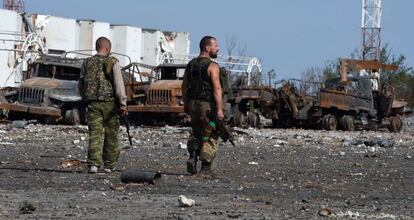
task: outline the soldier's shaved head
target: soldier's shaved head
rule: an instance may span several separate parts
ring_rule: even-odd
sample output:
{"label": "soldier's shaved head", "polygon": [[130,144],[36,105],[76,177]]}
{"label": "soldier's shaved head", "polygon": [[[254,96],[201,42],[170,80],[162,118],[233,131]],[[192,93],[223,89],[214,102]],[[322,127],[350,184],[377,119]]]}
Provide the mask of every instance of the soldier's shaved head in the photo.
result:
{"label": "soldier's shaved head", "polygon": [[219,49],[217,41],[215,37],[210,36],[206,36],[202,38],[199,45],[200,49],[200,53],[208,54],[209,57],[214,59],[218,57],[218,53]]}
{"label": "soldier's shaved head", "polygon": [[96,47],[96,51],[100,52],[106,49],[109,49],[110,52],[111,46],[111,42],[108,38],[104,37],[100,37],[96,40],[95,49]]}
{"label": "soldier's shaved head", "polygon": [[211,36],[204,36],[200,41],[199,45],[200,49],[200,51],[205,51],[207,46],[209,46],[210,45],[212,40],[216,40],[216,38]]}

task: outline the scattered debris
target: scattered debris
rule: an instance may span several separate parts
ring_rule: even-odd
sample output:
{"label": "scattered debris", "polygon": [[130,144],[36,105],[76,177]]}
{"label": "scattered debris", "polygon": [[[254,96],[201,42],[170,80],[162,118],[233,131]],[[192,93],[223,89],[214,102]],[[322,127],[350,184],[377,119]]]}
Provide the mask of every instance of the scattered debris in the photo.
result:
{"label": "scattered debris", "polygon": [[[381,212],[385,212],[397,219],[403,219],[411,214],[410,210],[404,206],[413,201],[412,196],[407,196],[406,192],[410,190],[409,179],[410,165],[412,161],[414,146],[413,134],[414,127],[408,127],[400,133],[365,131],[348,132],[336,131],[320,131],[297,129],[243,129],[249,135],[238,135],[237,139],[243,137],[244,141],[237,141],[238,147],[232,148],[225,146],[221,148],[215,165],[217,172],[215,178],[206,178],[201,175],[187,175],[185,163],[188,157],[186,149],[179,149],[179,142],[186,143],[189,134],[173,133],[167,134],[159,128],[147,127],[137,127],[130,130],[137,140],[143,141],[136,149],[124,150],[116,169],[135,168],[138,172],[147,171],[152,175],[161,169],[165,175],[157,182],[150,177],[149,182],[131,178],[135,182],[122,183],[118,172],[112,174],[86,175],[83,162],[87,152],[73,144],[73,140],[80,140],[79,147],[85,144],[80,138],[89,136],[76,126],[46,125],[29,124],[25,129],[16,129],[9,124],[0,126],[0,130],[8,131],[0,136],[0,142],[11,142],[15,145],[0,145],[1,162],[0,176],[4,177],[1,182],[0,207],[8,211],[6,216],[0,214],[0,219],[19,219],[19,209],[24,199],[34,203],[37,208],[32,214],[34,218],[56,214],[56,218],[73,215],[82,218],[105,218],[106,212],[101,212],[101,208],[112,207],[116,209],[135,206],[144,207],[148,204],[156,205],[157,211],[149,209],[144,212],[132,209],[129,217],[120,213],[119,218],[126,218],[143,213],[143,218],[175,218],[181,215],[190,215],[188,219],[209,218],[229,218],[234,217],[250,219],[299,219],[326,218],[351,219],[351,217],[341,217],[339,212],[346,214],[347,210],[351,210],[353,216],[358,211],[361,218],[375,216],[387,219]],[[363,142],[380,139],[394,141],[394,147],[369,146]],[[177,199],[180,194],[196,201],[192,208],[178,207]],[[105,198],[102,203],[78,203],[79,198],[90,201],[99,201]],[[119,141],[121,146],[128,146],[128,141],[123,134]],[[317,212],[323,207],[327,207],[332,214],[321,212],[322,216]],[[348,148],[342,145],[347,141],[353,143],[359,141],[360,146],[352,144]],[[82,163],[77,167],[78,162],[65,164],[77,158]],[[277,202],[280,197],[287,198],[285,203]],[[79,205],[80,208],[68,208],[69,205]],[[57,167],[61,162],[66,168]],[[370,148],[376,150],[372,154]],[[372,185],[376,188],[373,192]]]}
{"label": "scattered debris", "polygon": [[8,215],[8,211],[0,207],[0,216],[7,216]]}
{"label": "scattered debris", "polygon": [[189,199],[183,195],[180,195],[178,198],[178,202],[180,207],[191,207],[195,205],[195,201],[191,199]]}
{"label": "scattered debris", "polygon": [[386,139],[367,140],[361,140],[349,139],[345,139],[343,143],[343,146],[346,147],[356,146],[361,147],[370,146],[368,147],[373,147],[377,146],[387,148],[392,147],[394,146],[394,142]]}
{"label": "scattered debris", "polygon": [[25,128],[27,125],[27,121],[21,120],[14,120],[16,121],[12,121],[12,126],[16,128]]}
{"label": "scattered debris", "polygon": [[116,191],[125,191],[125,186],[121,185],[111,185],[110,188],[111,190]]}
{"label": "scattered debris", "polygon": [[319,215],[323,217],[327,217],[332,215],[332,212],[327,208],[321,208],[318,212]]}
{"label": "scattered debris", "polygon": [[71,167],[74,166],[78,166],[82,163],[81,162],[80,160],[63,160],[65,161],[61,162],[60,167],[65,168]]}
{"label": "scattered debris", "polygon": [[30,214],[36,210],[36,206],[34,204],[27,201],[24,201],[23,204],[20,209],[20,213],[23,214]]}
{"label": "scattered debris", "polygon": [[179,143],[179,148],[182,149],[187,149],[187,144],[180,142]]}
{"label": "scattered debris", "polygon": [[365,214],[358,212],[354,212],[349,210],[345,212],[339,212],[331,216],[341,218],[360,219],[412,219],[412,217],[401,215],[396,216],[396,215],[386,213],[372,214]]}

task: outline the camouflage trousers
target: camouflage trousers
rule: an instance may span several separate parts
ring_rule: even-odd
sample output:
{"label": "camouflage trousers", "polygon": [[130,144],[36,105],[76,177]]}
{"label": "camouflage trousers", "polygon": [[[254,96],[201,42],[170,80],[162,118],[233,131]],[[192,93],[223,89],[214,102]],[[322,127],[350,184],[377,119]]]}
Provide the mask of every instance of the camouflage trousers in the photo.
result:
{"label": "camouflage trousers", "polygon": [[103,162],[104,167],[112,169],[115,165],[118,160],[120,152],[118,145],[118,135],[120,124],[119,116],[117,113],[117,105],[113,102],[102,102],[99,101],[95,102],[89,102],[87,106],[88,110],[87,121],[88,119],[89,136],[88,159],[88,165],[100,166]]}
{"label": "camouflage trousers", "polygon": [[210,103],[205,101],[197,100],[190,100],[190,111],[191,121],[192,133],[187,143],[187,147],[190,154],[196,150],[198,156],[201,161],[206,162],[212,163],[216,155],[218,148],[218,136],[214,131],[211,137],[207,140],[203,140],[202,133],[206,127],[208,123],[207,112],[212,110],[215,111],[215,107]]}

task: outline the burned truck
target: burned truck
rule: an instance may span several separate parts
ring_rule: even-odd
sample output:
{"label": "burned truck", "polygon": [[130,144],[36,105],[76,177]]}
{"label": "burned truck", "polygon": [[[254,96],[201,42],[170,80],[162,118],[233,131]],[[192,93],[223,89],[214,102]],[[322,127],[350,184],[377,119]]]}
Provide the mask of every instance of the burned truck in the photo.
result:
{"label": "burned truck", "polygon": [[[225,75],[223,84],[228,88],[228,93],[224,96],[225,120],[234,126],[239,127],[262,127],[263,121],[267,119],[271,122],[274,101],[271,86],[263,85],[261,74],[262,70],[260,60],[254,57],[220,56],[214,61],[220,64],[221,68],[221,74]],[[164,59],[161,64],[155,70],[158,79],[150,85],[143,87],[138,83],[134,83],[137,85],[128,85],[130,92],[129,99],[133,103],[128,107],[131,112],[160,112],[172,116],[171,118],[186,119],[183,121],[189,121],[188,117],[184,112],[181,87],[182,83],[182,79],[187,63],[196,56],[186,56],[182,57],[176,54],[168,54],[169,59]],[[142,104],[147,102],[147,106]],[[145,96],[146,92],[149,96]]]}
{"label": "burned truck", "polygon": [[277,113],[282,116],[278,121],[279,125],[287,124],[291,126],[318,127],[327,130],[335,130],[339,129],[350,131],[357,129],[375,130],[381,128],[387,128],[393,132],[398,132],[402,129],[403,123],[400,116],[404,114],[407,103],[403,100],[397,100],[395,96],[395,90],[393,86],[385,82],[380,85],[379,74],[380,70],[397,70],[398,66],[382,64],[376,61],[368,61],[348,59],[341,59],[338,67],[340,78],[332,79],[323,83],[316,97],[310,97],[302,94],[298,94],[290,84],[286,84],[279,90],[278,103],[279,108]]}
{"label": "burned truck", "polygon": [[395,96],[395,90],[393,86],[385,82],[379,85],[379,71],[384,70],[396,70],[399,68],[394,65],[388,65],[382,64],[376,61],[369,61],[345,59],[340,59],[340,78],[338,82],[331,83],[329,87],[320,89],[318,107],[323,111],[322,127],[327,130],[334,130],[339,127],[345,130],[353,130],[357,127],[367,129],[387,128],[393,132],[399,132],[402,128],[403,124],[400,115],[404,114],[404,109],[408,104],[403,100],[397,100]]}
{"label": "burned truck", "polygon": [[[189,117],[184,112],[184,106],[181,88],[182,84],[182,80],[186,66],[186,64],[170,64],[172,63],[161,64],[156,67],[151,67],[136,63],[133,63],[121,69],[123,71],[128,104],[127,108],[133,118],[134,116],[139,123],[162,124],[168,123],[172,124],[188,123]],[[140,68],[144,66],[151,70],[151,72],[141,72]]]}
{"label": "burned truck", "polygon": [[[24,75],[24,81],[19,88],[4,90],[0,98],[0,108],[2,112],[9,120],[24,119],[35,119],[45,123],[61,123],[75,125],[75,124],[86,123],[86,109],[82,101],[78,88],[81,67],[84,59],[78,59],[47,55],[44,55],[29,65],[29,69]],[[179,64],[164,64],[155,68],[151,66],[135,63],[131,63],[121,69],[124,79],[129,111],[133,116],[137,116],[139,122],[149,121],[153,124],[168,122],[182,122],[186,120],[186,115],[184,111],[181,91],[182,77],[185,69],[185,65]],[[148,73],[138,71],[143,66],[152,70]]]}
{"label": "burned truck", "polygon": [[0,101],[0,108],[3,114],[7,116],[10,120],[21,119],[36,119],[48,123],[59,121],[68,124],[78,124],[85,121],[86,115],[85,109],[82,104],[82,100],[78,90],[78,81],[80,77],[80,71],[83,59],[63,58],[58,56],[46,55],[42,55],[40,58],[29,64],[28,71],[24,73],[23,77],[24,81],[21,86],[13,91],[10,91],[3,94]]}

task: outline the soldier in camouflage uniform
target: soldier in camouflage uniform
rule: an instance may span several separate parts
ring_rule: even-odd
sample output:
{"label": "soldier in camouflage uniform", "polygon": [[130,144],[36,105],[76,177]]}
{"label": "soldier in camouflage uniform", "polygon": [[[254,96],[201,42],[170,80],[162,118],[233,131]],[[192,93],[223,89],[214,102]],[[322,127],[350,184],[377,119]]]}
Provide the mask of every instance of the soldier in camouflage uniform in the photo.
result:
{"label": "soldier in camouflage uniform", "polygon": [[197,157],[202,163],[200,172],[208,174],[211,173],[211,165],[215,157],[218,148],[217,135],[213,133],[210,137],[203,137],[202,133],[208,124],[207,113],[211,111],[220,119],[224,119],[223,106],[223,92],[220,80],[220,68],[218,64],[210,59],[217,58],[219,49],[216,38],[209,36],[205,36],[200,42],[200,55],[189,62],[186,68],[182,88],[184,98],[185,110],[191,117],[192,134],[187,144],[190,157],[187,163],[187,171],[192,174],[197,173]]}
{"label": "soldier in camouflage uniform", "polygon": [[80,92],[87,107],[88,111],[87,120],[88,120],[89,136],[88,158],[89,170],[90,173],[96,173],[102,164],[105,172],[111,172],[115,165],[118,159],[120,151],[118,147],[118,134],[120,123],[119,117],[127,114],[126,105],[126,98],[124,84],[118,60],[110,55],[111,47],[111,42],[106,37],[100,37],[96,42],[96,46],[97,54],[85,60],[83,64],[79,86]]}

